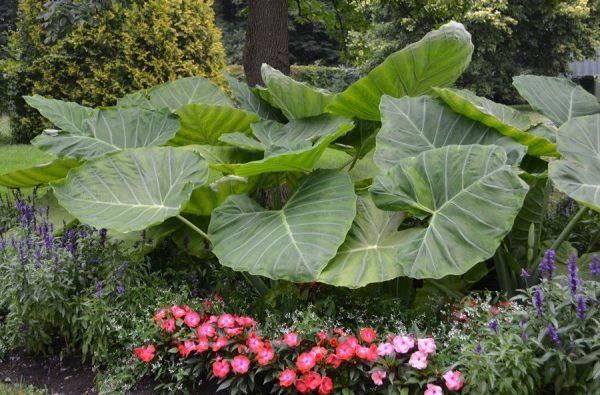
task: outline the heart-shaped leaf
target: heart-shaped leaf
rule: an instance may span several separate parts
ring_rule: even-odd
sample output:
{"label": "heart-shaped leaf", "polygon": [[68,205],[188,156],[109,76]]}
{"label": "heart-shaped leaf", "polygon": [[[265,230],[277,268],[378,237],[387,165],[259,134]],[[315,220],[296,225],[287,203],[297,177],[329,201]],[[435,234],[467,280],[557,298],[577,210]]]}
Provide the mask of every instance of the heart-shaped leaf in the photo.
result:
{"label": "heart-shaped leaf", "polygon": [[356,197],[352,183],[347,173],[341,173],[330,170],[318,170],[306,178],[281,210],[267,211],[247,196],[239,195],[230,196],[224,203],[213,212],[209,228],[209,235],[214,247],[213,252],[219,259],[220,263],[239,271],[246,271],[252,274],[298,282],[314,281],[329,261],[333,258],[351,226],[356,210]]}
{"label": "heart-shaped leaf", "polygon": [[211,170],[211,175],[209,179],[209,185],[203,186],[194,190],[189,200],[185,206],[183,212],[201,216],[210,216],[213,210],[222,204],[228,196],[236,194],[247,194],[254,190],[258,181],[258,177],[252,177],[248,178],[230,175],[224,176],[219,172]]}
{"label": "heart-shaped leaf", "polygon": [[106,228],[125,233],[143,229],[158,224],[171,217],[178,215],[194,189],[207,183],[208,171],[206,163],[200,156],[190,150],[167,147],[150,147],[148,148],[130,149],[115,153],[87,163],[79,168],[71,170],[65,179],[52,184],[56,196],[60,204],[83,223],[99,228]]}
{"label": "heart-shaped leaf", "polygon": [[463,116],[455,112],[442,102],[429,96],[394,98],[384,95],[381,101],[382,127],[376,138],[376,148],[374,156],[375,163],[382,169],[387,169],[408,157],[415,156],[425,151],[449,145],[490,144],[501,146],[507,150],[512,163],[518,163],[525,154],[526,148],[512,139],[501,134],[494,129],[483,124]]}
{"label": "heart-shaped leaf", "polygon": [[506,153],[502,148],[495,146],[468,145],[464,146],[448,146],[423,152],[419,156],[405,159],[375,180],[370,190],[376,205],[385,210],[399,210],[411,213],[421,219],[429,218],[428,224],[400,231],[403,242],[397,256],[397,264],[401,266],[406,276],[414,278],[441,278],[447,275],[461,275],[476,264],[492,256],[504,237],[508,233],[528,191],[528,186],[519,178],[515,169],[508,165]]}
{"label": "heart-shaped leaf", "polygon": [[325,113],[325,108],[332,100],[334,96],[326,91],[312,87],[305,83],[296,81],[266,64],[263,64],[261,70],[263,80],[268,90],[270,99],[269,102],[281,110],[288,119],[298,119],[317,116]]}
{"label": "heart-shaped leaf", "polygon": [[549,165],[549,175],[552,181],[557,188],[582,204],[597,211],[600,211],[600,114],[573,118],[561,126],[558,133],[558,144],[559,150],[563,156],[562,160],[552,161]]}
{"label": "heart-shaped leaf", "polygon": [[181,122],[181,128],[170,142],[175,145],[204,144],[214,145],[219,143],[219,137],[223,134],[233,132],[242,132],[249,131],[251,123],[259,121],[260,117],[253,113],[227,106],[199,104],[188,104],[177,111]]}
{"label": "heart-shaped leaf", "polygon": [[172,112],[175,112],[187,105],[192,103],[224,106],[233,107],[233,103],[225,93],[215,84],[209,80],[201,77],[187,77],[153,87],[148,92],[149,99],[154,108],[159,109],[168,109]]}
{"label": "heart-shaped leaf", "polygon": [[335,97],[332,103],[327,108],[328,112],[367,120],[380,121],[379,107],[381,96],[385,94],[398,98],[404,96],[417,96],[429,93],[432,87],[444,87],[451,86],[460,76],[470,63],[473,50],[470,35],[460,23],[452,22],[444,25],[438,30],[426,34],[422,39],[391,55],[380,65]]}
{"label": "heart-shaped leaf", "polygon": [[68,157],[86,159],[96,158],[106,154],[128,148],[132,148],[162,145],[174,137],[179,128],[179,120],[167,112],[162,112],[133,107],[131,108],[111,108],[99,110],[90,118],[84,121],[83,133],[62,132],[55,136],[43,134],[38,136],[32,141],[33,145],[50,152],[59,157]]}
{"label": "heart-shaped leaf", "polygon": [[576,117],[600,113],[600,104],[594,95],[590,94],[580,86],[567,79],[563,78],[529,75],[522,75],[513,78],[513,84],[523,98],[535,109],[541,112],[555,122],[559,126],[566,122],[570,119]]}
{"label": "heart-shaped leaf", "polygon": [[259,95],[252,91],[247,84],[228,74],[229,73],[224,73],[224,74],[235,97],[241,108],[259,115],[262,118],[268,120],[281,121],[285,120],[280,111],[269,104],[266,100],[262,99]]}
{"label": "heart-shaped leaf", "polygon": [[67,174],[69,170],[80,165],[80,161],[68,158],[66,159],[57,159],[48,163],[14,171],[0,175],[0,185],[10,188],[27,188],[45,184],[57,180],[64,178]]}
{"label": "heart-shaped leaf", "polygon": [[333,259],[319,276],[318,281],[338,286],[343,286],[351,288],[358,288],[371,283],[386,281],[404,275],[402,266],[398,265],[397,252],[403,241],[403,234],[397,230],[400,224],[405,217],[404,213],[384,211],[377,208],[369,196],[359,196],[357,203],[357,214],[352,226],[344,242]]}
{"label": "heart-shaped leaf", "polygon": [[82,106],[76,103],[52,99],[48,99],[38,95],[26,96],[24,98],[28,105],[38,110],[40,114],[52,122],[57,127],[62,130],[77,134],[83,134],[83,121],[93,116],[97,110]]}
{"label": "heart-shaped leaf", "polygon": [[468,90],[444,89],[434,88],[435,92],[440,96],[443,101],[451,107],[454,111],[467,117],[480,122],[495,129],[504,135],[512,138],[519,143],[528,147],[528,154],[534,156],[558,156],[556,149],[556,145],[547,139],[537,134],[526,132],[540,123],[540,121],[526,115],[508,106],[494,102],[488,99],[476,95]]}
{"label": "heart-shaped leaf", "polygon": [[264,121],[251,125],[255,138],[255,140],[237,133],[230,135],[221,135],[221,140],[240,147],[257,151],[264,150],[264,158],[260,160],[238,164],[229,164],[228,169],[220,168],[224,171],[232,171],[235,175],[248,176],[271,172],[279,172],[294,171],[305,172],[313,170],[316,163],[327,148],[329,144],[346,133],[353,128],[353,123],[343,117],[323,116],[290,121],[286,124],[281,124],[271,121]]}

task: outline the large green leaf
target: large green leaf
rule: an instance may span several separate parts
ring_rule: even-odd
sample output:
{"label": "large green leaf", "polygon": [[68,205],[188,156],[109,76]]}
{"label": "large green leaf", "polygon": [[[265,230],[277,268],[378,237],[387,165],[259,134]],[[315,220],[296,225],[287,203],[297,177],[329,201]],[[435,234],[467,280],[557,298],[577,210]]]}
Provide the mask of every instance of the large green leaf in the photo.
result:
{"label": "large green leaf", "polygon": [[467,117],[480,122],[495,129],[504,135],[512,138],[523,145],[528,147],[528,154],[534,156],[558,156],[556,149],[556,145],[547,139],[537,134],[529,133],[526,131],[538,125],[539,121],[535,120],[520,112],[508,106],[494,102],[486,98],[477,96],[468,90],[442,89],[434,88],[435,92],[455,111]]}
{"label": "large green leaf", "polygon": [[241,108],[257,114],[263,119],[279,121],[283,121],[284,119],[280,111],[270,105],[267,101],[263,99],[257,94],[251,90],[247,84],[228,74],[229,73],[224,73],[224,74],[235,97]]}
{"label": "large green leaf", "polygon": [[506,149],[513,163],[519,163],[527,148],[512,139],[501,134],[494,129],[483,124],[463,116],[455,112],[442,102],[429,96],[394,98],[384,95],[381,101],[382,127],[376,138],[376,148],[374,156],[375,163],[382,169],[387,169],[398,163],[405,158],[415,156],[425,151],[449,145],[490,144],[499,145]]}
{"label": "large green leaf", "polygon": [[239,133],[221,136],[221,140],[245,149],[250,149],[258,151],[263,150],[265,155],[263,159],[246,163],[230,164],[225,168],[220,168],[224,171],[231,171],[235,174],[242,176],[249,176],[263,173],[293,171],[305,172],[314,169],[316,163],[330,143],[343,135],[353,128],[353,123],[346,118],[323,115],[322,116],[297,120],[293,120],[286,124],[281,124],[271,121],[256,123],[251,126],[256,139],[250,138]]}
{"label": "large green leaf", "polygon": [[567,79],[563,78],[529,75],[522,75],[513,78],[513,84],[521,96],[526,99],[533,108],[543,113],[559,126],[566,122],[571,118],[598,113],[600,113],[600,105],[595,97],[580,86]]}
{"label": "large green leaf", "polygon": [[151,147],[149,148],[130,149],[108,155],[69,172],[67,178],[52,184],[56,196],[60,204],[82,222],[95,227],[111,229],[124,233],[143,229],[158,224],[171,217],[178,215],[194,189],[206,183],[208,175],[207,163],[195,153],[189,150],[166,147]]}
{"label": "large green leaf", "polygon": [[195,152],[207,161],[210,167],[221,172],[229,173],[233,173],[239,164],[242,163],[260,159],[261,155],[254,152],[250,152],[236,147],[224,146],[200,145],[190,145],[180,148],[190,150]]}
{"label": "large green leaf", "polygon": [[296,81],[264,63],[261,69],[262,76],[269,93],[271,103],[281,110],[288,119],[297,119],[316,116],[325,113],[325,108],[332,100],[334,96],[326,91],[312,87],[305,83]]}
{"label": "large green leaf", "polygon": [[82,106],[76,103],[63,101],[52,99],[48,99],[38,95],[26,96],[24,98],[28,105],[38,110],[40,114],[52,122],[57,127],[62,130],[77,134],[83,134],[83,121],[91,117],[98,110]]}
{"label": "large green leaf", "polygon": [[398,251],[397,262],[407,276],[414,278],[441,278],[447,275],[463,274],[476,264],[492,256],[503,238],[510,230],[517,214],[523,203],[528,187],[518,176],[516,170],[507,164],[506,152],[502,148],[495,146],[470,145],[466,146],[448,146],[423,152],[419,156],[405,159],[375,180],[370,190],[377,206],[385,210],[399,210],[408,212],[422,219],[429,218],[427,226],[419,226],[401,231],[402,244]]}
{"label": "large green leaf", "polygon": [[470,63],[473,50],[470,34],[464,29],[463,25],[455,22],[451,22],[444,25],[438,30],[426,34],[422,39],[391,55],[382,63],[365,76],[353,84],[335,98],[327,108],[330,112],[347,116],[376,121],[380,119],[379,105],[381,96],[385,94],[398,98],[404,96],[417,96],[429,93],[432,87],[444,87],[451,86],[460,76]]}
{"label": "large green leaf", "polygon": [[188,77],[153,87],[148,92],[149,100],[156,109],[168,109],[172,112],[174,112],[191,103],[216,105],[233,107],[233,103],[225,93],[215,84],[209,80],[201,77]]}
{"label": "large green leaf", "polygon": [[558,135],[558,144],[559,150],[563,156],[562,160],[552,161],[549,165],[549,175],[552,181],[557,188],[582,204],[597,211],[600,211],[600,114],[573,118],[561,126]]}
{"label": "large green leaf", "polygon": [[318,170],[306,178],[281,210],[267,211],[247,196],[239,195],[230,196],[221,206],[214,211],[209,227],[209,235],[214,247],[213,252],[219,259],[220,263],[233,269],[271,278],[302,282],[314,281],[329,261],[333,258],[351,226],[356,210],[356,197],[352,183],[347,173],[341,173],[331,170]]}
{"label": "large green leaf", "polygon": [[345,241],[339,249],[337,254],[320,275],[318,281],[339,286],[358,288],[371,283],[386,281],[400,276],[404,274],[402,267],[398,265],[397,252],[403,241],[402,234],[397,229],[405,217],[404,213],[384,211],[377,208],[369,196],[359,196],[357,203],[357,214]]}
{"label": "large green leaf", "polygon": [[259,116],[253,113],[227,106],[200,104],[188,104],[177,111],[181,122],[181,128],[171,142],[173,145],[207,144],[214,145],[219,143],[219,137],[223,134],[233,132],[245,132],[250,130],[250,124],[260,120]]}
{"label": "large green leaf", "polygon": [[133,107],[129,108],[111,108],[99,110],[90,118],[85,120],[82,133],[61,132],[55,136],[44,134],[38,136],[32,141],[33,145],[50,152],[60,157],[69,157],[87,159],[99,157],[108,153],[128,148],[133,148],[162,145],[174,137],[178,130],[180,124],[178,119],[169,113]]}
{"label": "large green leaf", "polygon": [[45,184],[65,177],[70,169],[79,166],[80,162],[78,160],[66,158],[68,159],[57,159],[48,163],[14,171],[0,175],[0,185],[11,188],[27,188]]}

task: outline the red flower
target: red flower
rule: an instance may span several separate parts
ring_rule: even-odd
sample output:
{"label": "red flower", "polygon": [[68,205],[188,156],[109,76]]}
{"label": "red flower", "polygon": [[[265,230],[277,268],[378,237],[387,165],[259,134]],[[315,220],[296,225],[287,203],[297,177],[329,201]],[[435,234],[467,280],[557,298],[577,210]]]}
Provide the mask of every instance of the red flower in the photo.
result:
{"label": "red flower", "polygon": [[138,347],[134,349],[135,354],[138,358],[144,362],[148,363],[149,362],[154,358],[156,349],[154,345],[150,345],[146,347]]}
{"label": "red flower", "polygon": [[329,341],[329,343],[331,347],[337,347],[339,343],[338,340],[339,339],[332,337]]}
{"label": "red flower", "polygon": [[200,317],[198,313],[194,311],[191,311],[186,314],[184,319],[184,323],[191,328],[198,326],[198,325],[200,321]]}
{"label": "red flower", "polygon": [[252,352],[257,353],[263,348],[264,344],[262,340],[256,335],[256,332],[252,332],[248,338],[246,342],[246,344]]}
{"label": "red flower", "polygon": [[205,336],[209,338],[214,337],[216,333],[216,329],[215,328],[212,324],[208,323],[205,323],[198,327],[198,335],[201,336]]}
{"label": "red flower", "polygon": [[321,378],[321,382],[319,388],[319,394],[322,395],[326,395],[332,392],[333,390],[333,383],[331,379],[331,378],[325,376]]}
{"label": "red flower", "polygon": [[341,359],[335,354],[329,354],[326,359],[326,364],[330,365],[335,369],[339,368],[339,367],[341,363]]}
{"label": "red flower", "polygon": [[233,328],[230,328],[226,329],[226,332],[227,336],[232,337],[237,336],[243,333],[243,328],[241,327],[237,327]]}
{"label": "red flower", "polygon": [[274,350],[271,348],[263,348],[258,351],[256,358],[256,359],[259,365],[260,365],[264,366],[269,364],[271,360],[273,360],[275,356]]}
{"label": "red flower", "polygon": [[212,347],[212,351],[215,352],[228,345],[228,339],[223,337],[218,337],[216,341],[213,343]]}
{"label": "red flower", "polygon": [[221,379],[225,378],[228,374],[230,370],[230,366],[227,360],[221,360],[213,363],[212,367],[213,373],[217,378]]}
{"label": "red flower", "polygon": [[230,314],[223,314],[219,318],[218,317],[217,324],[219,328],[233,328],[235,325],[235,318]]}
{"label": "red flower", "polygon": [[287,367],[284,371],[280,372],[279,377],[279,385],[282,387],[289,387],[294,384],[295,381],[297,376],[296,377],[296,372],[288,368]]}
{"label": "red flower", "polygon": [[361,330],[360,335],[361,339],[365,342],[368,343],[372,343],[376,338],[376,332],[371,328],[365,328]]}
{"label": "red flower", "polygon": [[326,340],[327,339],[327,335],[324,331],[320,331],[318,334],[319,341],[319,345],[323,344]]}
{"label": "red flower", "polygon": [[243,317],[238,317],[236,318],[236,322],[240,325],[244,327],[253,327],[256,325],[256,321],[252,318],[251,317],[241,316]]}
{"label": "red flower", "polygon": [[293,347],[297,347],[300,343],[298,334],[294,332],[289,332],[284,335],[284,340],[283,340],[288,346]]}
{"label": "red flower", "polygon": [[158,323],[158,322],[164,320],[162,319],[166,318],[166,314],[167,310],[164,308],[155,313],[154,317],[153,315],[153,320]]}
{"label": "red flower", "polygon": [[174,332],[176,328],[175,320],[173,319],[168,319],[162,323],[161,327],[165,332],[170,333]]}
{"label": "red flower", "polygon": [[198,339],[196,346],[196,351],[200,353],[208,350],[209,346],[209,342],[207,338],[204,336],[200,336]]}
{"label": "red flower", "polygon": [[176,305],[174,305],[171,307],[171,311],[175,319],[177,320],[184,316],[186,313],[186,311],[182,308]]}
{"label": "red flower", "polygon": [[354,350],[359,344],[358,340],[356,337],[352,336],[349,336],[345,342],[348,343]]}
{"label": "red flower", "polygon": [[296,366],[298,367],[301,372],[306,372],[313,368],[315,366],[316,362],[315,356],[308,352],[306,352],[299,355],[296,362]]}
{"label": "red flower", "polygon": [[352,346],[352,343],[347,340],[337,346],[336,351],[336,355],[342,360],[350,360],[354,355],[355,351],[355,347]]}
{"label": "red flower", "polygon": [[182,357],[186,358],[191,352],[196,350],[195,343],[191,340],[185,340],[184,342],[179,344],[178,347],[179,353],[180,353]]}
{"label": "red flower", "polygon": [[297,381],[296,379],[295,386],[296,388],[299,393],[308,393],[310,392],[310,388],[307,385],[304,380],[298,379]]}
{"label": "red flower", "polygon": [[315,390],[320,387],[321,381],[321,375],[314,371],[312,371],[305,375],[304,380],[305,383],[310,390]]}
{"label": "red flower", "polygon": [[316,346],[311,349],[310,353],[314,355],[317,362],[319,362],[323,360],[323,359],[327,354],[327,349],[323,347]]}
{"label": "red flower", "polygon": [[242,355],[238,355],[233,358],[231,364],[234,372],[238,374],[245,374],[249,369],[251,361],[246,356]]}

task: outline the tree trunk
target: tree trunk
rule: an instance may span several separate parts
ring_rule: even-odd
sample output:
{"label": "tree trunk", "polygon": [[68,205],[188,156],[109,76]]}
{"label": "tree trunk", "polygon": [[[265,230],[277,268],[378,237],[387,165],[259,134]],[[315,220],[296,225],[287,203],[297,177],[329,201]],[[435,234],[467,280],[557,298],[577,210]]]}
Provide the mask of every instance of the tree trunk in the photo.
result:
{"label": "tree trunk", "polygon": [[246,40],[244,52],[244,70],[248,84],[252,86],[263,83],[260,70],[262,64],[266,63],[285,74],[290,74],[288,39],[288,0],[249,0],[249,14],[247,23]]}

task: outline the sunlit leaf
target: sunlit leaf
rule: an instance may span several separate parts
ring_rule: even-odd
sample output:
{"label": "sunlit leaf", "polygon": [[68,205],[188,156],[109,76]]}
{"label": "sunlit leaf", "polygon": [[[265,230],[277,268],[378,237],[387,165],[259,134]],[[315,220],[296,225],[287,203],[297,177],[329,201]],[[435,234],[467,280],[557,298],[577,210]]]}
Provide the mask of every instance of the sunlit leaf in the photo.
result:
{"label": "sunlit leaf", "polygon": [[91,117],[97,110],[79,105],[80,104],[52,99],[48,99],[38,95],[26,96],[24,98],[28,105],[38,110],[40,114],[49,120],[58,128],[65,131],[76,134],[83,134],[83,121]]}
{"label": "sunlit leaf", "polygon": [[154,108],[159,109],[168,109],[173,113],[187,105],[192,103],[224,106],[233,107],[233,103],[225,93],[215,84],[209,80],[201,77],[187,77],[156,86],[148,90],[149,99]]}
{"label": "sunlit leaf", "polygon": [[27,188],[45,184],[66,177],[69,170],[80,165],[80,160],[66,158],[68,159],[57,159],[48,163],[14,171],[0,175],[0,185],[11,188]]}

